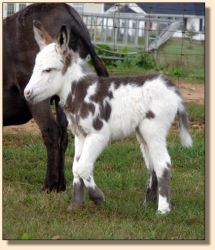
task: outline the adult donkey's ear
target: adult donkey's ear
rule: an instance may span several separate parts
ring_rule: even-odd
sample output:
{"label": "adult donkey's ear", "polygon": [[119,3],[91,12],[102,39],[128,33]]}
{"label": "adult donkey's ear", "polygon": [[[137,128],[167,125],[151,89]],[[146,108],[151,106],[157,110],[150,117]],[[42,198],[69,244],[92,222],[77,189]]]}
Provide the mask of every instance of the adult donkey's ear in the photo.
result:
{"label": "adult donkey's ear", "polygon": [[64,24],[61,28],[61,29],[57,36],[57,43],[62,53],[64,53],[66,50],[67,52],[69,40],[69,34],[65,25]]}
{"label": "adult donkey's ear", "polygon": [[33,20],[33,26],[34,36],[37,43],[41,51],[45,46],[46,46],[54,41],[53,40],[52,38],[45,29],[41,22],[37,20]]}

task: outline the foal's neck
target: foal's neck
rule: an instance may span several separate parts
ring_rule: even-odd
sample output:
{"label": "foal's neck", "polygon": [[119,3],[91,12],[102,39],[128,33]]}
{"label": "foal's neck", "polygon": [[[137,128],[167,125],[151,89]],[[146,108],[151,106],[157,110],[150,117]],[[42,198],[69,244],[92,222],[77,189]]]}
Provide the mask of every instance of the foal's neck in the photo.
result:
{"label": "foal's neck", "polygon": [[69,66],[67,70],[63,76],[63,84],[60,93],[59,92],[60,102],[61,106],[64,106],[66,102],[68,96],[72,89],[72,84],[74,84],[76,83],[88,75],[93,74],[93,72],[88,69],[86,61],[80,58],[75,59],[77,60],[72,61],[71,65]]}

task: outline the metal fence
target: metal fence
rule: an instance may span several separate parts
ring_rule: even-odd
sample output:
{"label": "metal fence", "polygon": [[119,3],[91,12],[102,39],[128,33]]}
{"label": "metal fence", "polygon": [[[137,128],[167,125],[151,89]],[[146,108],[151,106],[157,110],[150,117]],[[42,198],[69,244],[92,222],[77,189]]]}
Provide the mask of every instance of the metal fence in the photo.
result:
{"label": "metal fence", "polygon": [[107,44],[114,47],[125,47],[145,48],[146,51],[150,51],[154,49],[158,49],[161,45],[171,37],[178,31],[182,29],[184,21],[183,17],[155,16],[157,17],[138,15],[137,14],[111,13],[97,14],[83,13],[82,16],[85,23],[89,29],[92,41],[96,44]]}
{"label": "metal fence", "polygon": [[3,3],[3,18],[5,18],[13,14],[22,9],[31,4],[32,3]]}
{"label": "metal fence", "polygon": [[[147,52],[158,48],[171,37],[188,38],[192,37],[193,39],[204,40],[204,16],[187,15],[186,12],[179,15],[169,15],[139,14],[121,13],[117,10],[111,13],[94,14],[88,13],[81,13],[81,15],[90,32],[93,42],[102,44],[103,43],[116,47],[125,46],[130,47],[143,48],[143,46]],[[199,27],[195,27],[196,22],[199,23]]]}

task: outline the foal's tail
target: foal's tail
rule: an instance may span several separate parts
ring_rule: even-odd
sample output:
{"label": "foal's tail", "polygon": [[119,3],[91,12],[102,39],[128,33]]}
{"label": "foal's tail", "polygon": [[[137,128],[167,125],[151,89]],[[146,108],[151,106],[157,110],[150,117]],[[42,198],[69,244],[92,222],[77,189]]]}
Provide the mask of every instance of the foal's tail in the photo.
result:
{"label": "foal's tail", "polygon": [[186,109],[183,102],[181,102],[180,107],[179,105],[178,111],[180,127],[180,134],[181,142],[184,147],[191,147],[192,145],[192,140],[191,136],[189,132],[189,123],[187,114]]}

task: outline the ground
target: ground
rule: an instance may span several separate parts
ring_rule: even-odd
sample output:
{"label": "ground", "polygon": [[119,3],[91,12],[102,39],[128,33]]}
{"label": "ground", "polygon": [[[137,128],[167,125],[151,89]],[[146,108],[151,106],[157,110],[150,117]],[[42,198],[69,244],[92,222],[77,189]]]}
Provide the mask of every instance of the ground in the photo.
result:
{"label": "ground", "polygon": [[[179,82],[178,84],[176,81],[176,84],[180,89],[184,98],[185,98],[186,102],[193,102],[199,104],[204,104],[204,84],[189,83],[183,82],[184,83]],[[11,126],[3,127],[3,132],[13,133],[17,133],[23,131],[24,131],[27,133],[33,133],[38,134],[41,132],[40,131],[34,120],[32,120],[27,123],[22,125],[16,126]],[[203,124],[195,124],[195,126],[200,126]]]}

